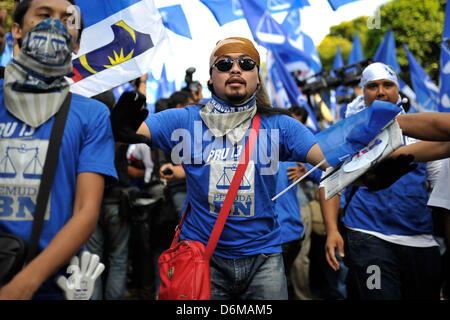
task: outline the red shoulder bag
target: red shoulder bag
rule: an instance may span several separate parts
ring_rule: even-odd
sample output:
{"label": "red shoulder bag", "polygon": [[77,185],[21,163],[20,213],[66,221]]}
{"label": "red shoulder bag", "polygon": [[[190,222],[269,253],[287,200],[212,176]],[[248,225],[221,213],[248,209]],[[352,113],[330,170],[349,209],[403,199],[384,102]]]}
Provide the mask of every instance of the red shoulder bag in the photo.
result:
{"label": "red shoulder bag", "polygon": [[178,226],[172,243],[169,249],[163,252],[158,260],[160,277],[160,286],[158,300],[210,300],[211,288],[209,262],[214,251],[227,218],[233,204],[253,150],[255,145],[259,130],[260,117],[257,113],[253,119],[252,128],[243,155],[241,158],[221,209],[206,247],[200,241],[185,241],[179,242],[180,233],[182,225],[189,207],[189,202]]}

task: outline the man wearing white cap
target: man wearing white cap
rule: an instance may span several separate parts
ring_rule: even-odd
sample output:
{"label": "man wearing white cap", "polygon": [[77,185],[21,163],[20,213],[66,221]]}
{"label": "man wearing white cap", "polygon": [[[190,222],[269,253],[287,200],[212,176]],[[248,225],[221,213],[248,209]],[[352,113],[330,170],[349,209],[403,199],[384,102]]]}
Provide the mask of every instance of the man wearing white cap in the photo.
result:
{"label": "man wearing white cap", "polygon": [[[345,263],[349,268],[347,286],[349,298],[369,300],[378,299],[439,299],[440,283],[440,258],[438,246],[433,237],[433,223],[431,214],[427,206],[428,194],[426,180],[432,186],[434,182],[430,174],[435,177],[438,170],[427,169],[425,164],[419,164],[416,169],[405,175],[385,190],[371,191],[365,187],[359,187],[350,199],[343,219],[345,238]],[[361,85],[364,95],[357,98],[349,106],[346,112],[346,117],[358,112],[372,104],[374,100],[387,101],[399,105],[401,101],[397,75],[389,66],[381,63],[373,63],[362,72]],[[336,196],[328,201],[323,201],[323,211],[325,223],[327,229],[326,258],[331,267],[336,270],[340,267],[334,254],[337,247],[340,255],[344,258],[344,241],[337,228],[338,211],[340,198]],[[440,167],[437,162],[434,167]]]}
{"label": "man wearing white cap", "polygon": [[[181,162],[186,174],[187,193],[186,202],[190,204],[181,231],[180,240],[200,241],[206,246],[227,192],[237,164],[243,152],[243,147],[256,114],[260,115],[260,127],[258,139],[240,187],[210,262],[211,286],[211,299],[287,299],[287,292],[282,255],[280,227],[272,198],[276,193],[276,184],[278,161],[306,161],[314,165],[318,164],[324,157],[313,135],[301,123],[271,106],[259,74],[260,60],[259,54],[252,42],[245,38],[233,37],[218,42],[210,57],[210,76],[208,86],[212,93],[212,99],[204,106],[190,106],[180,109],[171,109],[149,116],[137,131],[151,139],[152,146],[172,153],[172,160],[176,163]],[[321,170],[329,166],[324,163]]]}

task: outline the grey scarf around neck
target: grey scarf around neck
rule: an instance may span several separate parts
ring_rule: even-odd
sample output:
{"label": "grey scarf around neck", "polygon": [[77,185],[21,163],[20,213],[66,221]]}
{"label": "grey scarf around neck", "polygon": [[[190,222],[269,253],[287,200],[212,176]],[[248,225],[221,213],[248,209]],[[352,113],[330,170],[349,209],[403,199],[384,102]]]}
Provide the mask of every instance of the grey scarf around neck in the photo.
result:
{"label": "grey scarf around neck", "polygon": [[241,141],[245,135],[257,110],[254,96],[244,103],[238,106],[230,106],[213,95],[211,100],[200,110],[200,115],[202,119],[211,132],[216,137],[220,137],[225,136],[234,145]]}
{"label": "grey scarf around neck", "polygon": [[37,25],[29,31],[23,40],[21,50],[13,60],[5,69],[4,86],[4,95],[6,110],[25,123],[33,127],[38,127],[52,117],[59,110],[69,91],[69,83],[64,77],[72,72],[71,54],[73,49],[73,40],[64,25],[57,19],[50,18]]}

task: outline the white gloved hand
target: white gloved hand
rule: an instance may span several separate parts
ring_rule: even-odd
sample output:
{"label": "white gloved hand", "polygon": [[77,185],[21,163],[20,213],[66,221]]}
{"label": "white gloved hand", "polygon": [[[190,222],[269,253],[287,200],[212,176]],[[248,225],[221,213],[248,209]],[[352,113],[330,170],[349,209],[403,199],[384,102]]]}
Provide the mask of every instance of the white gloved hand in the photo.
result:
{"label": "white gloved hand", "polygon": [[96,280],[104,270],[105,268],[104,264],[100,263],[100,259],[97,255],[89,253],[88,251],[81,252],[81,266],[77,256],[72,257],[70,264],[67,269],[67,273],[72,274],[68,279],[63,276],[59,276],[56,280],[57,285],[64,291],[65,298],[68,300],[89,300],[93,292],[94,286]]}

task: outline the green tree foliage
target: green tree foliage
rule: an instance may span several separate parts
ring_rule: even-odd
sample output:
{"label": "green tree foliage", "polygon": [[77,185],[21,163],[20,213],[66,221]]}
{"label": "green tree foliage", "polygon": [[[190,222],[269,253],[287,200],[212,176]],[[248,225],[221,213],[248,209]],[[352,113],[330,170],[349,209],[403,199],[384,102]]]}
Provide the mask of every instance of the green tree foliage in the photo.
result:
{"label": "green tree foliage", "polygon": [[318,51],[321,59],[323,69],[327,70],[331,70],[333,66],[334,60],[337,50],[338,46],[342,47],[341,48],[341,54],[345,65],[347,60],[352,46],[352,42],[342,37],[327,35],[318,47]]}
{"label": "green tree foliage", "polygon": [[6,30],[8,33],[11,29],[12,21],[12,14],[14,10],[14,0],[3,0],[5,1],[0,1],[0,9],[7,9],[8,15],[7,14],[6,26]]}
{"label": "green tree foliage", "polygon": [[362,46],[366,43],[367,35],[369,30],[367,26],[367,20],[370,18],[366,16],[362,16],[350,21],[345,21],[336,26],[332,26],[330,29],[330,34],[328,35],[344,38],[352,42],[356,33],[359,35]]}
{"label": "green tree foliage", "polygon": [[[361,41],[365,58],[369,58],[373,57],[387,30],[393,30],[396,43],[398,60],[402,70],[401,76],[406,82],[410,83],[409,69],[406,54],[403,49],[402,44],[404,42],[421,65],[435,82],[438,83],[439,73],[440,45],[443,29],[444,15],[446,0],[393,0],[380,7],[378,12],[374,12],[373,16],[379,17],[379,28],[368,29],[367,24],[367,17],[360,17],[351,21],[343,22],[336,26],[330,27],[330,34],[323,40],[318,49],[321,59],[323,53],[326,62],[327,57],[325,53],[330,50],[325,47],[331,45],[327,38],[331,36],[351,41],[357,31]],[[329,65],[323,62],[324,68],[328,69]]]}
{"label": "green tree foliage", "polygon": [[367,53],[373,56],[386,31],[389,29],[393,30],[397,48],[397,57],[402,70],[402,74],[405,74],[405,81],[409,82],[409,69],[406,54],[402,47],[402,43],[406,43],[409,49],[421,65],[435,82],[438,83],[439,73],[440,45],[442,37],[444,18],[444,4],[438,0],[395,0],[386,4],[380,8],[380,29],[370,29],[367,35]]}

